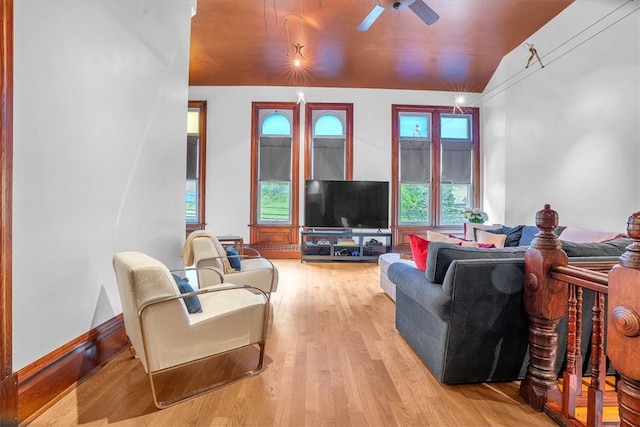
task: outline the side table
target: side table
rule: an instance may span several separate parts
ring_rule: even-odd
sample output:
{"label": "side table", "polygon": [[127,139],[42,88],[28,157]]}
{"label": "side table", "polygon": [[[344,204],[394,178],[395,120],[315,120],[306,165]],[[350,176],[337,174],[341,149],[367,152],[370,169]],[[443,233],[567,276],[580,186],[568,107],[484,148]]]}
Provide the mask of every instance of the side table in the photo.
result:
{"label": "side table", "polygon": [[243,255],[243,247],[244,245],[242,237],[235,235],[223,235],[219,236],[216,236],[219,242],[224,246],[232,246],[235,248],[239,255]]}

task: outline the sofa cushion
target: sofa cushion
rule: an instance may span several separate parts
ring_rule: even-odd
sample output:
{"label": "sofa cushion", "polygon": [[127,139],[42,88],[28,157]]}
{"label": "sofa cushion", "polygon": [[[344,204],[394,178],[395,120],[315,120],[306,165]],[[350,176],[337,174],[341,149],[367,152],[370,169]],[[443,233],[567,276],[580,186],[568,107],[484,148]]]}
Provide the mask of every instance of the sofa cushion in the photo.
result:
{"label": "sofa cushion", "polygon": [[428,252],[428,247],[431,242],[417,235],[409,234],[409,241],[413,259],[416,265],[416,268],[420,270],[425,271],[426,267],[426,259]]}
{"label": "sofa cushion", "polygon": [[626,237],[623,233],[612,231],[597,231],[572,227],[566,227],[562,232],[562,240],[578,243],[603,242],[619,238]]}
{"label": "sofa cushion", "polygon": [[[518,246],[529,246],[536,235],[540,230],[534,225],[526,225],[522,227],[522,232]],[[558,225],[554,230],[554,232],[558,237],[566,227]]]}
{"label": "sofa cushion", "polygon": [[440,233],[435,232],[428,230],[427,233],[426,239],[432,242],[437,241],[442,241],[460,245],[462,246],[479,247],[478,243],[474,241],[470,241],[463,239],[451,234],[447,235]]}
{"label": "sofa cushion", "polygon": [[475,241],[475,229],[486,230],[501,230],[503,225],[499,224],[488,225],[473,223],[463,223],[464,231],[464,240]]}
{"label": "sofa cushion", "polygon": [[457,246],[449,243],[441,242],[434,242],[430,245],[427,259],[426,278],[430,281],[435,283],[442,284],[447,271],[452,261],[458,259],[484,259],[507,258],[523,258],[527,248],[519,246],[517,247],[495,248],[477,248]]}
{"label": "sofa cushion", "polygon": [[[412,254],[413,259],[417,268],[422,271],[425,271],[426,267],[426,261],[428,254],[428,248],[432,241],[420,236],[411,234],[410,233],[409,237]],[[462,245],[463,242],[459,239],[449,239],[445,237],[447,242],[457,245]]]}
{"label": "sofa cushion", "polygon": [[620,256],[626,251],[626,247],[633,243],[632,239],[624,238],[620,238],[604,242],[578,243],[565,241],[561,239],[562,249],[566,252],[568,257],[610,256]]}
{"label": "sofa cushion", "polygon": [[[481,248],[492,248],[497,247],[492,243],[484,243],[462,239],[458,238],[454,235],[449,234],[449,237],[455,239],[462,241],[461,246],[465,246]],[[451,243],[456,243],[455,241],[449,240],[447,240]]]}
{"label": "sofa cushion", "polygon": [[532,241],[540,230],[534,225],[525,225],[522,230],[521,237],[519,242],[519,246],[526,246],[530,245]]}
{"label": "sofa cushion", "polygon": [[507,235],[504,244],[505,247],[511,247],[520,246],[520,242],[524,226],[522,225],[517,225],[513,227],[503,226],[501,230],[486,230],[490,233],[501,234]]}
{"label": "sofa cushion", "polygon": [[426,233],[426,239],[432,242],[435,241],[448,241],[448,239],[452,237],[450,236],[429,230],[427,230]]}
{"label": "sofa cushion", "polygon": [[505,234],[495,233],[495,232],[488,230],[476,230],[476,239],[478,243],[483,244],[491,244],[497,248],[504,248],[507,235]]}

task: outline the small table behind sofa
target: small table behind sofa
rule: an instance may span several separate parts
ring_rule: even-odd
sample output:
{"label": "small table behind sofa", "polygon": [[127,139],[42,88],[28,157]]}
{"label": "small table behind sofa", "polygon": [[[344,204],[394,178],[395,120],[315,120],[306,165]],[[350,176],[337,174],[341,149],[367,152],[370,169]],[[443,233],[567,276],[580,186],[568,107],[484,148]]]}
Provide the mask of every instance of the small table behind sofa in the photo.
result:
{"label": "small table behind sofa", "polygon": [[415,267],[415,262],[410,259],[404,259],[400,253],[387,253],[379,256],[378,261],[379,265],[380,285],[383,291],[395,302],[396,300],[396,285],[388,279],[388,269],[391,264],[398,262],[406,264]]}

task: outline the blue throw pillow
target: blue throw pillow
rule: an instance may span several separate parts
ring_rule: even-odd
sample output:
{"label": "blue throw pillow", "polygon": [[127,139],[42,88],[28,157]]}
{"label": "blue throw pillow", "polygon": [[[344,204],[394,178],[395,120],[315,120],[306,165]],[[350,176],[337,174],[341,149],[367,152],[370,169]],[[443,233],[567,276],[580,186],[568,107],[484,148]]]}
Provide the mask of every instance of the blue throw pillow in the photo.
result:
{"label": "blue throw pillow", "polygon": [[241,269],[241,265],[240,258],[238,254],[238,253],[234,247],[226,247],[225,249],[230,264],[232,268],[238,271],[242,270]]}
{"label": "blue throw pillow", "polygon": [[484,230],[490,233],[498,234],[502,234],[506,235],[504,247],[513,247],[520,246],[520,243],[523,232],[524,225],[518,225],[513,227],[503,226],[502,229],[496,230]]}
{"label": "blue throw pillow", "polygon": [[539,230],[536,225],[530,226],[531,225],[527,225],[523,227],[523,228],[519,244],[519,246],[529,246],[537,233],[539,232]]}
{"label": "blue throw pillow", "polygon": [[[201,303],[197,295],[192,297],[182,298],[185,304],[189,313],[198,313],[202,312]],[[175,274],[172,274],[181,294],[189,293],[194,291],[192,287],[187,280]]]}
{"label": "blue throw pillow", "polygon": [[[540,230],[534,225],[525,225],[522,230],[522,234],[520,239],[519,246],[530,246],[532,241]],[[559,225],[554,230],[554,232],[558,237],[566,227]]]}

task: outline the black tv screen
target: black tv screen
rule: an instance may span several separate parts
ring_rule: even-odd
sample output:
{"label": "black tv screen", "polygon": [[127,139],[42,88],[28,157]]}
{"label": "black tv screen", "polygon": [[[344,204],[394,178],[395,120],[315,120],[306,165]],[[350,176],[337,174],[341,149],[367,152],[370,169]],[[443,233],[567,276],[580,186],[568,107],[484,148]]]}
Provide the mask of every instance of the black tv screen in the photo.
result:
{"label": "black tv screen", "polygon": [[346,181],[306,180],[305,185],[305,226],[309,228],[318,227],[360,228],[379,229],[388,229],[389,195],[389,183],[385,181]]}

